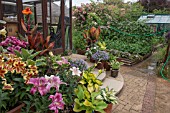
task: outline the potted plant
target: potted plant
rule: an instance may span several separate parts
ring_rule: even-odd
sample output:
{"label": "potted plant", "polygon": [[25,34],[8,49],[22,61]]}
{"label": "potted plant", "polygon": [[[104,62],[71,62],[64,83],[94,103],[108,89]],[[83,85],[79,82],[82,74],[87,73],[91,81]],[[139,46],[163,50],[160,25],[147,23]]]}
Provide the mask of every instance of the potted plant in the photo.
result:
{"label": "potted plant", "polygon": [[[28,62],[22,61],[22,58],[15,56],[17,55],[12,54],[8,54],[2,53],[0,56],[0,96],[2,100],[1,99],[0,109],[0,113],[5,113],[9,111],[9,113],[19,113],[21,108],[22,106],[23,108],[23,102],[28,99],[30,95],[26,93],[28,87],[27,84],[30,78],[38,74],[37,67],[34,65],[28,64]],[[14,109],[14,110],[11,109],[15,108]],[[15,111],[17,112],[14,112]]]}
{"label": "potted plant", "polygon": [[[97,64],[98,69],[101,69],[104,68],[105,62],[109,60],[109,54],[107,52],[98,50],[97,52],[92,55],[92,57],[95,61],[99,62]],[[100,67],[101,68],[99,68],[99,67]]]}
{"label": "potted plant", "polygon": [[115,78],[116,77],[118,76],[119,69],[122,64],[123,66],[123,63],[116,60],[112,60],[110,61],[111,69],[111,76]]}
{"label": "potted plant", "polygon": [[86,70],[87,70],[87,63],[82,59],[77,59],[79,60],[71,61],[70,63],[71,67],[73,67],[80,68],[78,69],[82,72]]}
{"label": "potted plant", "polygon": [[[101,94],[96,97],[96,98],[100,100],[104,100],[108,105],[107,104],[107,108],[104,109],[105,113],[112,113],[112,108],[113,104],[117,104],[117,97],[115,96],[115,92],[112,88],[110,91],[108,87],[105,88],[101,89]],[[98,111],[97,113],[99,113]]]}
{"label": "potted plant", "polygon": [[73,111],[75,112],[92,113],[94,111],[98,111],[102,113],[104,113],[104,109],[108,106],[107,105],[103,100],[96,99],[97,96],[100,95],[101,91],[99,87],[102,85],[102,81],[101,81],[97,79],[95,74],[90,71],[92,70],[88,69],[87,71],[83,72],[83,77],[81,81],[79,83],[77,88],[75,88],[75,92],[76,98],[74,99],[74,103],[75,102]]}

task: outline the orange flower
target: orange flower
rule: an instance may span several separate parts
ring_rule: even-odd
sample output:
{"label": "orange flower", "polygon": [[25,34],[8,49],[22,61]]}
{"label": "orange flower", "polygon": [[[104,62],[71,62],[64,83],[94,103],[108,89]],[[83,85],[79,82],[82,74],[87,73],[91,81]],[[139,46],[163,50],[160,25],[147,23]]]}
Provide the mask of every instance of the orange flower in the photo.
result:
{"label": "orange flower", "polygon": [[26,8],[21,12],[25,15],[29,15],[33,13],[32,12],[30,8],[28,7]]}
{"label": "orange flower", "polygon": [[3,68],[5,67],[0,66],[0,77],[3,78],[4,78],[6,73],[8,72],[7,69]]}

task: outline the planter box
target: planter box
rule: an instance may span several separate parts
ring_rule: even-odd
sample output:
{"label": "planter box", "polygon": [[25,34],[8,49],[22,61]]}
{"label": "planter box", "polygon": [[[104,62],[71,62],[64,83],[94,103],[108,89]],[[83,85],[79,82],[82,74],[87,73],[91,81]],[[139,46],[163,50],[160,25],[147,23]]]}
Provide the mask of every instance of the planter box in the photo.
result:
{"label": "planter box", "polygon": [[21,112],[21,108],[25,106],[25,104],[21,103],[23,104],[21,104],[8,112],[6,113],[20,113]]}
{"label": "planter box", "polygon": [[146,59],[152,55],[152,52],[149,53],[145,55],[140,59],[136,59],[132,60],[125,58],[118,58],[116,59],[120,62],[123,62],[125,64],[123,65],[131,66],[141,62]]}

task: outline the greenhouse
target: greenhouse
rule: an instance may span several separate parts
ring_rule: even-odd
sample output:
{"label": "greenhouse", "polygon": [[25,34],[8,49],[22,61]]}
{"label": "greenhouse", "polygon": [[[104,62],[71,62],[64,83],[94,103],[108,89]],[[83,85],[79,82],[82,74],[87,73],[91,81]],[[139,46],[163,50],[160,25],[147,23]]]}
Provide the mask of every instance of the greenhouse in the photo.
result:
{"label": "greenhouse", "polygon": [[0,0],[0,113],[170,113],[170,94],[170,37],[170,0],[156,0],[152,1],[144,0],[78,0]]}

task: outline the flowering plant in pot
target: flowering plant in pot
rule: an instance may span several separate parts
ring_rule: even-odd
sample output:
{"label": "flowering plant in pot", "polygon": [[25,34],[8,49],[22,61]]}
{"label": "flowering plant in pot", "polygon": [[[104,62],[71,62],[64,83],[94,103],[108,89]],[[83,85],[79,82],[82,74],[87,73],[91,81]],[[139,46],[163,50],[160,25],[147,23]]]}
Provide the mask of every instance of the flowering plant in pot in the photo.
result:
{"label": "flowering plant in pot", "polygon": [[[98,50],[97,52],[92,55],[92,57],[95,61],[99,62],[98,63],[97,67],[101,65],[101,67],[104,67],[105,63],[105,62],[109,60],[109,54],[107,52]],[[98,68],[101,69],[103,68]]]}
{"label": "flowering plant in pot", "polygon": [[107,113],[111,113],[112,111],[112,106],[113,104],[117,104],[117,97],[115,96],[115,92],[112,88],[110,91],[108,86],[105,88],[101,89],[101,94],[96,97],[96,98],[100,100],[104,100],[108,105],[106,109],[105,107],[104,111]]}
{"label": "flowering plant in pot", "polygon": [[17,55],[10,54],[6,54],[2,53],[0,56],[0,95],[3,99],[2,98],[2,102],[0,105],[0,112],[3,113],[4,113],[14,108],[18,105],[22,103],[23,103],[23,101],[29,98],[29,94],[26,93],[28,86],[27,88],[27,84],[30,78],[33,76],[37,75],[38,71],[36,66],[29,64],[21,59],[22,58],[15,56]]}
{"label": "flowering plant in pot", "polygon": [[80,68],[78,69],[82,72],[86,70],[87,70],[87,63],[82,59],[77,59],[79,60],[71,61],[70,62],[71,67],[73,67]]}
{"label": "flowering plant in pot", "polygon": [[122,64],[123,66],[123,63],[116,60],[112,60],[110,61],[111,69],[111,76],[113,77],[117,77],[118,75],[119,69]]}
{"label": "flowering plant in pot", "polygon": [[101,91],[99,87],[102,85],[102,81],[101,81],[96,78],[97,76],[93,73],[92,73],[90,69],[84,72],[83,73],[83,77],[81,81],[79,83],[77,88],[75,88],[75,92],[76,98],[74,99],[74,103],[75,102],[73,111],[76,112],[80,112],[82,111],[88,113],[92,113],[94,111],[98,111],[102,113],[104,113],[103,109],[107,107],[107,104],[102,100],[96,99],[97,96],[100,95]]}

